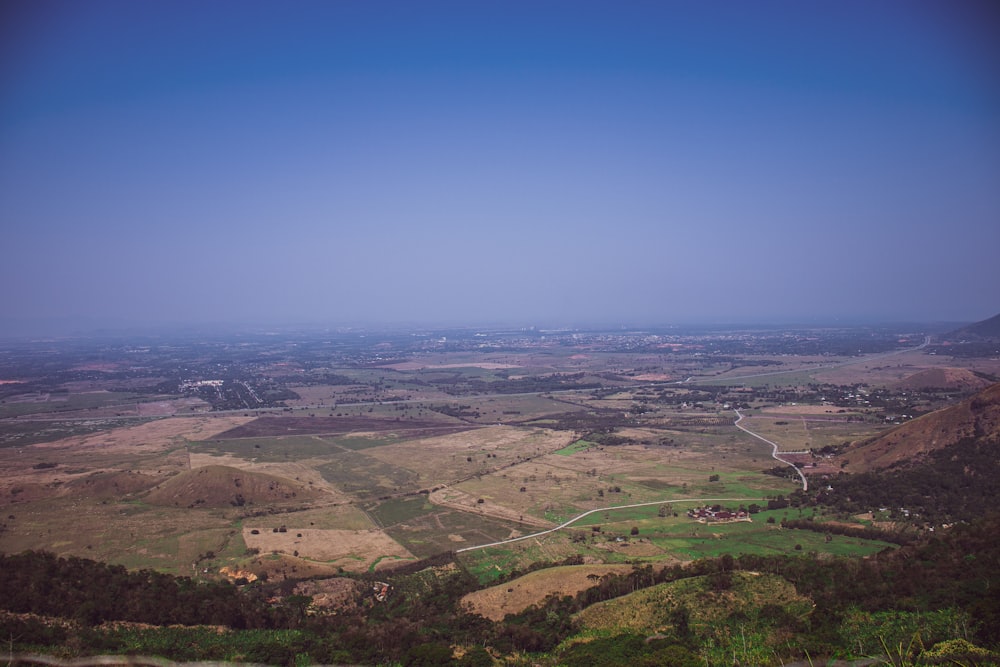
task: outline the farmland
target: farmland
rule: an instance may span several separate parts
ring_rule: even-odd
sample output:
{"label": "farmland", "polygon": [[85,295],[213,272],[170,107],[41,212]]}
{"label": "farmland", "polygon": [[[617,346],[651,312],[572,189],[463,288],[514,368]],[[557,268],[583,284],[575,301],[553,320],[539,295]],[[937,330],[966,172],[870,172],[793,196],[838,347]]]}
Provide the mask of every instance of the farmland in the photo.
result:
{"label": "farmland", "polygon": [[[767,445],[733,428],[734,406],[742,406],[748,427],[791,451],[817,450],[873,435],[885,426],[885,408],[856,401],[846,408],[835,402],[850,391],[819,385],[810,374],[858,373],[864,365],[839,353],[843,332],[831,336],[824,354],[775,355],[767,333],[733,336],[583,333],[564,337],[495,332],[466,339],[453,332],[447,343],[432,335],[314,342],[293,354],[269,339],[248,340],[221,373],[204,350],[178,366],[180,344],[121,347],[143,350],[147,379],[137,376],[102,346],[103,364],[89,364],[86,346],[53,351],[51,359],[28,345],[3,372],[0,436],[0,495],[8,518],[0,534],[2,551],[43,550],[214,578],[223,566],[248,567],[259,552],[342,570],[375,569],[546,530],[591,510],[609,508],[562,531],[492,550],[492,577],[530,565],[533,558],[557,560],[576,554],[601,562],[686,560],[725,553],[783,553],[795,548],[826,553],[870,553],[884,545],[841,539],[828,542],[768,529],[762,514],[746,525],[692,528],[685,517],[657,517],[657,507],[625,511],[612,507],[637,504],[708,498],[732,498],[745,505],[794,492],[795,479],[764,473],[775,465]],[[893,334],[880,346],[866,333],[865,344],[878,354],[919,343]],[[474,571],[483,555],[469,550],[462,557]],[[908,369],[921,367],[917,352],[904,353]],[[216,471],[187,481],[193,472]],[[936,398],[922,395],[925,409]]]}
{"label": "farmland", "polygon": [[[894,512],[876,506],[854,515],[803,501],[802,480],[790,464],[771,457],[773,447],[812,479],[840,473],[838,451],[963,397],[1000,369],[1000,362],[979,358],[948,361],[922,354],[925,337],[895,332],[588,332],[550,333],[449,331],[447,335],[355,334],[299,336],[295,346],[267,337],[244,340],[236,352],[226,341],[111,344],[9,349],[0,372],[0,553],[42,552],[191,578],[208,585],[234,581],[249,595],[267,594],[290,605],[282,627],[300,627],[302,614],[398,615],[411,605],[445,601],[499,627],[495,645],[538,650],[540,636],[569,638],[556,652],[579,660],[621,633],[700,637],[702,657],[714,663],[734,651],[734,632],[747,632],[760,649],[743,647],[747,659],[769,660],[785,650],[775,619],[801,626],[810,604],[777,570],[803,560],[818,564],[884,559],[908,539],[885,531]],[[510,629],[507,618],[533,619],[530,631]],[[229,641],[282,643],[281,633]],[[375,581],[379,594],[387,607],[370,609]],[[545,630],[548,619],[570,619],[573,624]],[[727,572],[733,562],[746,562],[748,571]]]}

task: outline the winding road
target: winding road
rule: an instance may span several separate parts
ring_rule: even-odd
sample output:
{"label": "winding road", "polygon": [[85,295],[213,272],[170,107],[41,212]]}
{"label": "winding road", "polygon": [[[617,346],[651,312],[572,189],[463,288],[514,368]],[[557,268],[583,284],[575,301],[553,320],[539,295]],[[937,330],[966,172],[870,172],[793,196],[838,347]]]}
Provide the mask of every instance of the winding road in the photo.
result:
{"label": "winding road", "polygon": [[687,502],[700,502],[704,503],[715,502],[734,502],[757,501],[761,498],[685,498],[687,499],[665,500],[655,501],[593,509],[576,516],[553,528],[526,535],[490,543],[457,549],[456,553],[464,552],[508,544],[519,541],[539,537],[563,529],[592,514],[609,511],[641,507]]}
{"label": "winding road", "polygon": [[[486,548],[504,545],[549,534],[568,527],[582,519],[595,513],[606,512],[616,510],[684,502],[712,503],[719,502],[741,502],[762,500],[760,498],[685,498],[687,499],[663,500],[599,508],[587,511],[572,518],[555,527],[541,531],[517,537],[485,544],[456,549],[456,553],[466,552]],[[735,411],[737,418],[733,425],[748,434],[772,446],[772,457],[778,461],[792,467],[801,478],[803,491],[808,490],[808,481],[800,469],[792,463],[783,459],[779,455],[779,445],[748,429],[739,423],[745,418],[738,409]]]}
{"label": "winding road", "polygon": [[784,459],[779,456],[779,445],[748,429],[740,424],[744,417],[738,409],[734,410],[739,418],[733,424],[738,428],[748,434],[772,446],[773,448],[772,457],[778,461],[792,467],[799,476],[802,482],[802,491],[808,490],[808,483],[806,478],[800,469],[794,464]]}

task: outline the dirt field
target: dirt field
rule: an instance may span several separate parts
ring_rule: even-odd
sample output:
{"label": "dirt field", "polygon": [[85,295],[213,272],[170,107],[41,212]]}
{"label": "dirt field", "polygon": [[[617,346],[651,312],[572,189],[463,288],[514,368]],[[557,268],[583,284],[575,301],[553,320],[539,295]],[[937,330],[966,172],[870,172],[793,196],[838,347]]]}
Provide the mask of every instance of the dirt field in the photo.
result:
{"label": "dirt field", "polygon": [[[284,520],[292,521],[292,517],[270,517],[258,521],[246,520],[243,530],[243,538],[248,547],[260,549],[261,553],[280,552],[340,567],[349,572],[363,572],[403,560],[416,560],[415,556],[383,532],[375,529],[358,531],[336,530],[296,527],[294,523],[286,525],[286,532],[275,532]],[[251,532],[256,529],[260,533],[255,535]]]}
{"label": "dirt field", "polygon": [[773,413],[765,416],[746,417],[741,424],[755,433],[778,444],[780,451],[800,451],[808,449],[818,449],[828,445],[837,445],[858,439],[872,436],[885,429],[886,425],[863,422],[849,422],[831,415],[824,417],[808,418],[803,415],[791,416],[782,420],[782,415]]}
{"label": "dirt field", "polygon": [[395,432],[413,437],[427,437],[464,431],[474,427],[462,423],[443,424],[439,421],[427,420],[413,420],[399,421],[383,418],[357,417],[278,417],[268,416],[258,418],[215,436],[218,440],[316,434],[333,435],[347,434],[357,432]]}
{"label": "dirt field", "polygon": [[495,621],[501,621],[508,614],[521,612],[532,605],[542,603],[548,595],[571,596],[596,585],[602,576],[613,573],[620,574],[632,571],[632,565],[580,565],[551,568],[533,572],[504,584],[474,592],[462,598],[461,604],[472,612]]}
{"label": "dirt field", "polygon": [[876,386],[892,386],[921,371],[943,367],[957,367],[994,375],[1000,373],[1000,359],[957,359],[944,355],[930,355],[921,350],[905,353],[882,359],[825,370],[815,373],[817,381],[838,384],[853,384],[861,382]]}
{"label": "dirt field", "polygon": [[407,371],[430,369],[478,368],[492,370],[518,368],[519,366],[511,364],[487,362],[453,363],[438,363],[418,362],[412,361],[410,362],[404,362],[382,366],[382,368],[389,368],[394,370]]}
{"label": "dirt field", "polygon": [[[142,424],[17,448],[0,448],[0,498],[13,487],[62,484],[96,472],[140,469],[161,475],[189,468],[186,451],[174,456],[171,451],[180,449],[186,441],[211,437],[215,434],[246,422],[248,418],[231,416],[199,416],[160,419]],[[57,460],[59,465],[51,468],[41,467]]]}
{"label": "dirt field", "polygon": [[528,457],[537,456],[562,448],[572,441],[572,434],[544,429],[503,426],[491,426],[437,437],[408,440],[401,443],[365,450],[367,454],[384,462],[404,466],[418,473],[421,478],[441,483],[446,483],[506,466]]}
{"label": "dirt field", "polygon": [[282,477],[304,483],[312,489],[322,492],[331,502],[341,502],[349,500],[349,496],[343,494],[341,490],[328,482],[316,468],[316,461],[307,459],[302,461],[284,462],[259,462],[227,454],[222,455],[196,452],[189,452],[190,468],[196,468],[205,466],[218,465],[228,466],[251,472],[259,472]]}
{"label": "dirt field", "polygon": [[517,510],[485,499],[480,503],[478,498],[457,489],[446,487],[430,494],[429,500],[436,505],[447,507],[504,520],[531,525],[541,528],[552,528],[554,523],[533,517]]}
{"label": "dirt field", "polygon": [[106,432],[69,438],[55,442],[32,445],[40,450],[63,450],[67,452],[98,449],[108,453],[134,453],[138,451],[153,452],[177,446],[186,441],[210,439],[218,434],[246,423],[250,418],[230,415],[220,416],[207,416],[169,418],[153,421],[132,427],[121,428]]}

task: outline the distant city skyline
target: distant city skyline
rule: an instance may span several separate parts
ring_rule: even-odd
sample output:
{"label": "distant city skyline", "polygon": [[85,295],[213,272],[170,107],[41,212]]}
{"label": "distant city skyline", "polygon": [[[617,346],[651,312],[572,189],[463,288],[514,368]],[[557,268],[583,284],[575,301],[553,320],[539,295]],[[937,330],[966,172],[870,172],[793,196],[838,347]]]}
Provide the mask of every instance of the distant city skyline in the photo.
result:
{"label": "distant city skyline", "polygon": [[976,321],[1000,313],[1000,11],[994,2],[719,2],[255,2],[10,0],[0,12],[0,333],[218,325],[487,324],[536,325]]}

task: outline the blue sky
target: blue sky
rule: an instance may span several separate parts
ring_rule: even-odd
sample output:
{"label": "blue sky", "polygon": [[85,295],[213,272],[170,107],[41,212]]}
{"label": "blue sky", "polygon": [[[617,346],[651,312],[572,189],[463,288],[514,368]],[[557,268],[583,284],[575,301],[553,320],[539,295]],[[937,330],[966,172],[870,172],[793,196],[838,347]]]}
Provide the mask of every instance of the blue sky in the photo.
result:
{"label": "blue sky", "polygon": [[0,8],[0,322],[9,327],[162,326],[197,323],[503,323],[548,325],[779,322],[978,320],[1000,312],[1000,14],[991,2],[256,2],[7,0]]}

